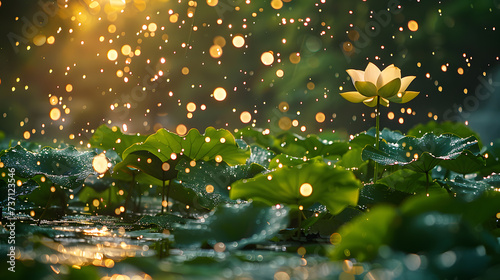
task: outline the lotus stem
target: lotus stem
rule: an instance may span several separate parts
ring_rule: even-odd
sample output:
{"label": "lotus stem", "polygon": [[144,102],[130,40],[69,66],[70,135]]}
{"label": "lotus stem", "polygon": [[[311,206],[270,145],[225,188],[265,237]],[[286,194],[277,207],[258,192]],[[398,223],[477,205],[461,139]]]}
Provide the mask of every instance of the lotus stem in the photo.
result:
{"label": "lotus stem", "polygon": [[[165,180],[162,180],[163,183],[162,188],[161,203],[162,206],[161,211],[162,215],[165,211],[165,208],[163,204],[163,202],[165,199]],[[168,207],[168,203],[167,201],[167,205]]]}
{"label": "lotus stem", "polygon": [[[125,209],[127,209],[128,205],[130,202],[130,201],[132,194],[133,189],[135,182],[135,173],[132,173],[132,179],[131,184],[129,188],[129,189],[125,202]],[[134,202],[134,207],[135,205],[135,200]]]}
{"label": "lotus stem", "polygon": [[169,205],[168,205],[170,193],[170,186],[171,180],[169,180],[167,188],[166,201],[166,210],[168,214],[169,211]]}
{"label": "lotus stem", "polygon": [[40,226],[40,224],[44,215],[45,215],[47,210],[50,205],[53,198],[55,192],[51,192],[48,200],[47,201],[46,205],[38,220],[37,225],[38,226]]}
{"label": "lotus stem", "polygon": [[[376,149],[379,150],[379,146],[380,130],[379,118],[380,116],[380,98],[381,97],[377,96],[377,100],[376,111],[375,110],[376,116]],[[378,163],[376,162],[374,162],[374,183],[376,183],[378,178]]]}
{"label": "lotus stem", "polygon": [[429,171],[427,171],[426,173],[425,171],[426,177],[426,195],[429,196],[428,190],[429,186]]}
{"label": "lotus stem", "polygon": [[303,214],[302,210],[299,210],[298,215],[298,222],[297,231],[297,235],[296,237],[300,240],[301,235],[301,231],[302,217]]}

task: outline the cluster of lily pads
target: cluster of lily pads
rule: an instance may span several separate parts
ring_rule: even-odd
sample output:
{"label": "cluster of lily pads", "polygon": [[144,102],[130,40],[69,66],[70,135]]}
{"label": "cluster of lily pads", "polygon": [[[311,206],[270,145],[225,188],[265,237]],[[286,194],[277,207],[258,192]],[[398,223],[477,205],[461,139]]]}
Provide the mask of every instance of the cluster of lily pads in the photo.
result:
{"label": "cluster of lily pads", "polygon": [[[402,273],[389,265],[396,258],[408,275],[442,277],[485,277],[500,270],[500,175],[500,141],[483,146],[478,135],[462,124],[446,122],[439,124],[433,121],[413,128],[404,134],[386,129],[378,132],[373,128],[344,140],[334,133],[302,136],[289,132],[274,135],[269,131],[248,127],[232,132],[222,129],[207,128],[203,134],[193,128],[183,137],[162,128],[152,135],[127,135],[115,127],[100,126],[92,136],[89,149],[79,150],[71,146],[55,148],[43,147],[27,142],[3,150],[0,154],[2,206],[7,204],[8,169],[15,168],[16,190],[16,212],[26,219],[41,222],[70,214],[105,215],[119,216],[151,230],[167,231],[173,235],[172,248],[223,248],[228,251],[249,248],[260,248],[281,243],[316,244],[315,254],[335,260],[370,262],[386,268],[385,273]],[[361,276],[367,273],[352,268],[343,272]],[[105,161],[104,168],[95,166],[98,160]],[[380,145],[376,148],[376,135],[380,135]],[[376,164],[383,166],[378,170],[373,168]]]}

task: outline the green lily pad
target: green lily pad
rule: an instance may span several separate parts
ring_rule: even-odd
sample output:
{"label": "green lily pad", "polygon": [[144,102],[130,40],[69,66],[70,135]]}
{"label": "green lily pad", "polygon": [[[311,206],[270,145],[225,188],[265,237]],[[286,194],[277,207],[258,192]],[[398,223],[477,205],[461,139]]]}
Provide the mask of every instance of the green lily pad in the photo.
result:
{"label": "green lily pad", "polygon": [[428,133],[432,133],[436,135],[449,134],[453,134],[461,138],[467,138],[473,135],[477,140],[480,149],[482,147],[482,143],[478,134],[471,129],[463,123],[458,123],[447,121],[439,123],[435,121],[430,121],[425,124],[419,124],[410,129],[407,133],[407,136],[411,136],[420,137]]}
{"label": "green lily pad", "polygon": [[362,156],[363,160],[371,159],[383,165],[399,165],[406,166],[414,171],[426,173],[444,160],[449,160],[457,158],[465,149],[476,153],[479,152],[476,138],[472,136],[465,138],[460,138],[454,135],[449,134],[445,134],[438,136],[429,133],[419,138],[408,136],[402,138],[395,143],[389,143],[381,142],[378,150],[372,146],[366,146],[363,151]]}
{"label": "green lily pad", "polygon": [[[411,216],[416,216],[426,212],[435,211],[442,213],[462,215],[460,216],[474,226],[482,224],[495,217],[500,210],[500,193],[495,191],[484,191],[483,193],[477,196],[474,200],[470,201],[448,197],[436,196],[427,197],[423,196],[417,196],[405,202],[401,207],[401,211],[404,215]],[[494,179],[498,182],[498,177]]]}
{"label": "green lily pad", "polygon": [[280,154],[276,156],[271,160],[271,161],[268,168],[271,170],[285,166],[289,166],[290,167],[299,165],[303,164],[308,161],[321,162],[323,161],[321,157],[313,158],[315,159],[300,158],[288,155],[289,154]]}
{"label": "green lily pad", "polygon": [[[376,141],[375,142],[376,131],[375,127],[372,127],[365,132],[363,132],[355,135],[349,142],[352,148],[352,149],[357,148],[363,148],[367,145],[371,145],[374,146]],[[380,132],[380,136],[381,140],[390,143],[395,143],[399,140],[405,136],[399,131],[393,131],[387,128],[383,128]]]}
{"label": "green lily pad", "polygon": [[247,164],[255,163],[260,165],[266,168],[268,168],[271,160],[275,155],[275,153],[266,149],[261,147],[261,146],[254,144],[252,144],[251,146],[250,144],[251,152],[249,159],[248,157]]}
{"label": "green lily pad", "polygon": [[341,166],[352,171],[355,175],[358,178],[362,181],[370,181],[370,172],[368,171],[369,161],[363,160],[361,156],[362,152],[362,148],[357,147],[353,148],[343,155],[340,160],[336,162],[336,165]]}
{"label": "green lily pad", "polygon": [[206,242],[212,246],[216,245],[218,242],[222,242],[227,250],[232,250],[244,247],[249,244],[253,244],[265,242],[273,237],[282,229],[286,228],[289,222],[288,215],[288,208],[281,206],[274,206],[270,207],[256,203],[245,203],[241,204],[228,204],[219,206],[212,214],[202,219],[195,221],[189,221],[184,225],[178,225],[174,230],[175,243],[180,244],[198,246]]}
{"label": "green lily pad", "polygon": [[471,151],[466,150],[461,153],[458,157],[452,160],[446,160],[441,162],[440,165],[445,168],[463,175],[477,172],[478,171],[485,166],[485,162],[482,156],[478,155],[474,155]]}
{"label": "green lily pad", "polygon": [[294,209],[300,209],[299,205],[306,209],[317,202],[326,206],[333,215],[337,214],[349,205],[355,206],[357,203],[359,190],[362,186],[359,180],[357,180],[352,172],[339,167],[334,167],[322,162],[307,162],[303,164],[291,167],[286,166],[265,174],[259,174],[252,178],[238,181],[231,185],[230,199],[251,199],[255,201],[263,202],[269,205],[273,205],[282,203],[287,205]]}
{"label": "green lily pad", "polygon": [[296,157],[306,157],[310,158],[318,156],[326,156],[341,155],[348,151],[349,145],[347,142],[330,140],[323,139],[316,135],[310,134],[305,137],[291,132],[284,132],[277,136],[276,137],[268,133],[264,133],[264,130],[248,127],[238,131],[235,135],[248,141],[256,143],[272,151],[276,154],[284,153]]}
{"label": "green lily pad", "polygon": [[170,160],[174,157],[182,155],[194,160],[199,160],[201,159],[206,161],[221,157],[221,159],[230,165],[243,164],[245,163],[250,154],[250,150],[239,148],[233,136],[229,131],[222,129],[217,130],[212,127],[208,127],[202,136],[197,129],[192,129],[183,137],[179,136],[164,129],[160,129],[156,133],[151,135],[142,143],[137,143],[124,150],[123,155],[124,160],[130,154],[140,151],[146,151],[151,153],[157,157],[162,163]]}
{"label": "green lily pad", "polygon": [[38,175],[43,175],[52,182],[61,186],[72,188],[80,186],[87,176],[95,172],[92,166],[92,161],[96,154],[95,152],[91,151],[80,152],[73,147],[68,147],[64,149],[55,149],[48,147],[44,147],[38,152],[32,152],[20,146],[16,146],[6,151],[0,160],[9,168],[15,168],[17,176],[28,179]]}
{"label": "green lily pad", "polygon": [[384,184],[380,184],[380,179],[377,184],[368,184],[363,187],[360,191],[359,199],[358,203],[358,207],[364,210],[378,204],[386,204],[399,205],[406,199],[412,195],[407,192],[403,192],[394,188],[391,188]]}
{"label": "green lily pad", "polygon": [[[42,180],[43,175],[37,175],[32,178],[27,180],[23,183],[21,187],[16,187],[16,196],[23,198],[27,201],[34,204],[36,206],[45,206],[52,193],[51,188],[53,185],[50,180]],[[61,190],[59,186],[55,188],[57,196]]]}
{"label": "green lily pad", "polygon": [[244,128],[237,130],[234,135],[236,138],[240,138],[244,140],[248,143],[254,143],[266,148],[268,148],[276,153],[280,153],[280,151],[275,149],[280,146],[280,140],[268,133],[264,133],[264,130],[249,126]]}
{"label": "green lily pad", "polygon": [[366,165],[367,161],[362,159],[361,155],[362,153],[362,149],[360,148],[354,148],[345,153],[337,163],[337,165],[347,168],[353,169],[352,168],[358,169],[365,165]]}
{"label": "green lily pad", "polygon": [[356,134],[349,142],[349,143],[351,146],[351,148],[363,148],[368,145],[375,145],[376,141],[375,142],[375,137],[367,134],[365,133],[358,133],[360,134]]}
{"label": "green lily pad", "polygon": [[[134,169],[139,170],[161,181],[164,181],[172,179],[176,177],[178,172],[175,168],[176,165],[180,160],[188,158],[184,156],[179,156],[163,161],[155,155],[155,154],[145,150],[139,150],[128,154],[124,159],[124,160],[116,164],[114,168],[115,171],[123,171],[120,173],[114,176],[117,177],[121,175],[120,179],[127,179],[126,173],[130,176],[134,173]],[[135,180],[141,181],[141,177],[136,177]]]}
{"label": "green lily pad", "polygon": [[498,140],[492,142],[488,145],[486,147],[486,151],[482,153],[485,160],[485,165],[480,171],[480,172],[482,176],[487,176],[493,173],[500,173],[500,139],[496,139]]}
{"label": "green lily pad", "polygon": [[340,227],[354,218],[365,213],[360,210],[355,208],[346,207],[343,211],[336,215],[332,215],[326,211],[321,213],[317,215],[313,215],[309,217],[303,222],[301,226],[305,229],[308,234],[318,234],[323,237],[330,237],[333,233],[337,232]]}
{"label": "green lily pad", "polygon": [[312,134],[305,137],[296,134],[290,133],[285,133],[281,137],[277,137],[281,140],[281,146],[280,152],[293,156],[298,157],[305,157],[312,158],[318,156],[323,156],[342,155],[349,150],[349,145],[347,142],[337,141],[330,141],[321,139],[317,136]]}
{"label": "green lily pad", "polygon": [[435,182],[431,182],[427,186],[427,179],[425,174],[407,169],[401,169],[377,181],[377,183],[383,184],[392,189],[409,194],[432,196],[437,195],[447,195],[447,191]]}
{"label": "green lily pad", "polygon": [[116,125],[111,128],[105,125],[101,125],[101,126],[97,128],[89,141],[92,147],[101,149],[106,150],[111,149],[115,151],[120,157],[124,151],[133,144],[143,142],[147,139],[147,135],[141,135],[137,134],[133,135],[127,134],[122,133],[120,129]]}
{"label": "green lily pad", "polygon": [[242,165],[230,166],[223,162],[219,163],[212,161],[205,162],[200,160],[196,162],[186,161],[179,163],[176,167],[178,174],[177,178],[183,187],[193,190],[197,196],[197,203],[203,207],[211,210],[221,203],[231,201],[229,197],[229,188],[232,183],[241,179],[250,178],[265,170],[262,166],[254,163],[246,165]]}
{"label": "green lily pad", "polygon": [[429,255],[439,254],[460,248],[471,248],[476,249],[482,246],[486,252],[494,252],[500,246],[492,236],[486,233],[474,229],[470,224],[465,222],[460,214],[443,213],[431,211],[426,212],[415,216],[403,216],[401,221],[394,231],[394,237],[391,244],[393,248],[409,253],[420,253],[424,252]]}
{"label": "green lily pad", "polygon": [[15,194],[9,193],[8,182],[6,181],[0,180],[0,205],[6,206],[13,205],[17,209],[20,204],[19,198],[30,194],[40,186],[35,180],[29,179],[20,186],[15,186]]}
{"label": "green lily pad", "polygon": [[443,184],[447,185],[449,190],[453,193],[455,197],[462,199],[466,201],[471,201],[479,197],[486,191],[493,191],[500,186],[500,175],[493,175],[481,180],[469,180],[461,177],[457,177],[452,180],[443,181]]}
{"label": "green lily pad", "polygon": [[[380,137],[386,141],[387,142],[391,143],[395,143],[405,136],[399,131],[393,131],[387,128],[383,128],[380,132]],[[371,136],[375,138],[376,136],[376,131],[375,127],[371,127],[370,129],[366,131],[366,134]]]}
{"label": "green lily pad", "polygon": [[339,260],[355,258],[359,261],[364,261],[372,259],[377,255],[379,247],[388,243],[391,239],[391,229],[395,219],[398,215],[396,209],[392,206],[379,206],[371,209],[371,211],[363,215],[358,216],[340,228],[337,238],[332,240],[335,246],[329,253],[330,258],[334,260]]}
{"label": "green lily pad", "polygon": [[[477,200],[469,203],[448,197],[431,197],[419,196],[408,199],[398,208],[386,205],[376,206],[367,213],[354,219],[340,228],[339,235],[331,239],[335,245],[330,251],[330,257],[335,260],[356,258],[359,262],[373,259],[385,245],[384,251],[391,250],[403,251],[407,253],[416,253],[428,256],[437,255],[461,248],[467,248],[476,249],[481,246],[484,250],[483,256],[487,254],[494,256],[500,254],[500,246],[493,236],[478,226],[494,216],[498,211],[499,194],[487,196],[483,196]],[[479,206],[486,203],[488,206]]]}

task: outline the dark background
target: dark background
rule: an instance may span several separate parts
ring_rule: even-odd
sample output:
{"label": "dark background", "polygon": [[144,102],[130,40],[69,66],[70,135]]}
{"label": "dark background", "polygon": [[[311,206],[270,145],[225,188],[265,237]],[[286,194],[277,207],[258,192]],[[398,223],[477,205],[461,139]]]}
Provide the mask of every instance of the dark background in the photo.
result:
{"label": "dark background", "polygon": [[[179,124],[204,130],[206,126],[233,129],[245,126],[238,118],[243,111],[251,112],[256,127],[269,128],[274,132],[280,132],[279,120],[286,117],[299,123],[290,130],[306,134],[335,130],[341,138],[374,126],[373,109],[360,104],[349,103],[340,96],[339,92],[354,90],[345,69],[364,69],[370,60],[381,68],[393,63],[401,69],[404,76],[417,76],[408,89],[422,93],[408,104],[393,104],[382,110],[381,126],[403,131],[416,124],[434,119],[466,122],[487,141],[500,137],[498,122],[500,105],[499,38],[500,0],[400,1],[351,0],[283,1],[282,9],[274,9],[269,1],[219,0],[217,7],[210,7],[206,1],[128,0],[120,7],[121,0],[100,0],[98,8],[90,8],[92,0],[28,1],[2,0],[0,8],[0,129],[10,138],[44,142],[60,141],[86,144],[92,130],[105,123],[122,127],[126,124],[128,132],[151,133],[161,127],[175,131]],[[220,58],[212,58],[208,52],[217,35],[227,40]],[[225,87],[228,97],[221,103],[210,96],[216,87]],[[126,57],[119,50],[126,44],[141,51],[140,56]],[[260,60],[261,53],[272,50],[275,59],[273,65],[265,66]],[[235,48],[230,41],[237,34],[246,35],[245,47]],[[56,42],[36,46],[33,39],[53,36]],[[52,108],[59,108],[63,115],[56,121],[51,120],[49,113]],[[110,48],[118,51],[117,62],[106,59]],[[196,110],[189,119],[186,105],[190,102],[196,103]],[[323,112],[327,119],[321,124],[314,119],[318,112]],[[290,61],[289,56],[300,52],[300,62],[295,64]],[[409,20],[418,22],[418,31],[409,31]],[[151,23],[158,25],[154,37],[146,27]],[[60,101],[55,105],[49,104],[49,95],[55,95]],[[165,74],[154,81],[150,80],[160,69]],[[178,14],[178,21],[172,24],[169,13]],[[117,77],[116,71],[130,68],[122,77]],[[117,28],[113,34],[107,31],[111,23]],[[276,75],[278,69],[285,71],[283,78]],[[394,120],[387,119],[388,112],[394,112]],[[182,67],[190,69],[187,75],[182,74]],[[66,84],[74,86],[71,92],[66,91]],[[289,108],[280,107],[280,102],[287,102]],[[118,107],[111,111],[110,106],[116,103]]]}

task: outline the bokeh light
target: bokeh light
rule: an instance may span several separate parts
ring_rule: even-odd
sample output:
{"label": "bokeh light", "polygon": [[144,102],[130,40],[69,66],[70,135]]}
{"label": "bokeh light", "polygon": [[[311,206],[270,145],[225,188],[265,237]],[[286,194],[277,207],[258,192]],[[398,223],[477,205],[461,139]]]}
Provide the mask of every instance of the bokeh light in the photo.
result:
{"label": "bokeh light", "polygon": [[176,132],[177,134],[182,136],[186,134],[187,132],[187,127],[183,124],[178,124],[176,128]]}
{"label": "bokeh light", "polygon": [[311,195],[313,191],[313,187],[308,183],[303,183],[300,187],[300,194],[305,197],[307,197]]}
{"label": "bokeh light", "polygon": [[282,8],[283,7],[283,3],[282,0],[272,0],[271,3],[272,8],[278,10]]}
{"label": "bokeh light", "polygon": [[114,49],[110,49],[107,54],[107,58],[111,61],[115,61],[118,57],[118,52]]}
{"label": "bokeh light", "polygon": [[55,121],[60,119],[61,115],[61,113],[59,109],[58,108],[54,108],[50,110],[50,118]]}
{"label": "bokeh light", "polygon": [[408,29],[413,32],[417,31],[419,27],[417,22],[414,20],[410,20],[408,23]]}
{"label": "bokeh light", "polygon": [[247,111],[245,111],[240,114],[240,119],[242,123],[249,123],[252,119],[252,115]]}
{"label": "bokeh light", "polygon": [[209,52],[212,57],[215,58],[220,58],[222,55],[222,47],[218,45],[212,45],[210,48]]}
{"label": "bokeh light", "polygon": [[237,35],[233,37],[232,41],[233,45],[237,48],[240,48],[244,46],[245,44],[245,40],[243,36],[241,35]]}
{"label": "bokeh light", "polygon": [[226,99],[227,94],[225,89],[221,87],[217,87],[213,92],[214,99],[218,101],[222,101]]}
{"label": "bokeh light", "polygon": [[207,4],[212,7],[214,7],[218,4],[218,0],[206,0]]}
{"label": "bokeh light", "polygon": [[265,65],[271,65],[274,61],[274,57],[272,53],[270,52],[263,52],[261,56],[261,62]]}
{"label": "bokeh light", "polygon": [[101,174],[104,174],[109,168],[109,162],[106,156],[102,153],[93,158],[92,162],[92,166],[95,171]]}

